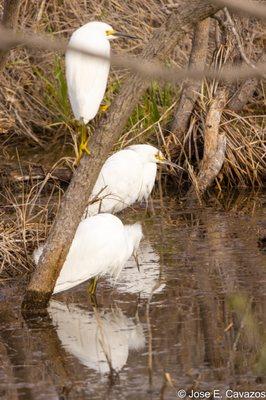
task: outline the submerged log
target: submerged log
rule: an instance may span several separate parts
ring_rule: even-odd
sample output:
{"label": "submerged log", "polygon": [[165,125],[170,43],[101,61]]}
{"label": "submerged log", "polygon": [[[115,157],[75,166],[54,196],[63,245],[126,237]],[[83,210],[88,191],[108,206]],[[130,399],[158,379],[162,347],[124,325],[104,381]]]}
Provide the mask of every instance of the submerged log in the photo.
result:
{"label": "submerged log", "polygon": [[226,143],[226,138],[224,133],[220,133],[219,128],[222,114],[226,104],[228,96],[228,91],[225,89],[220,89],[213,100],[206,117],[204,135],[204,153],[199,172],[194,184],[189,191],[187,195],[188,197],[188,202],[194,201],[197,197],[199,198],[214,181],[221,169],[225,159]]}
{"label": "submerged log", "polygon": [[[22,305],[23,310],[31,310],[46,307],[51,295],[57,278],[67,255],[78,225],[85,209],[89,195],[92,190],[102,166],[104,162],[120,135],[129,117],[140,98],[148,87],[150,82],[145,81],[138,75],[134,76],[130,75],[122,87],[119,94],[112,104],[108,113],[100,122],[94,133],[90,146],[92,155],[83,157],[78,168],[74,174],[68,189],[62,201],[61,207],[51,230],[42,256],[28,286]],[[165,59],[175,47],[187,31],[200,21],[215,13],[221,7],[213,5],[210,1],[193,0],[189,2],[182,0],[176,12],[172,14],[161,28],[157,29],[143,51],[141,56],[146,60],[152,60],[158,58]]]}

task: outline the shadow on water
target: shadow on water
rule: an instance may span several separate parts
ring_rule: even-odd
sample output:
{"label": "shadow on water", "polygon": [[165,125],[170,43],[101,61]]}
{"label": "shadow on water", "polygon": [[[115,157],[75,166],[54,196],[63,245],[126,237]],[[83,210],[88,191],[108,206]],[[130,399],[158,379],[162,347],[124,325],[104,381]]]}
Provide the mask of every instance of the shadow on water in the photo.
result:
{"label": "shadow on water", "polygon": [[[216,198],[214,205],[197,210],[180,210],[173,199],[166,199],[162,208],[155,204],[155,215],[149,219],[141,210],[137,215],[143,222],[145,237],[140,249],[140,273],[131,259],[116,283],[104,278],[99,285],[98,308],[92,308],[86,293],[86,285],[82,285],[70,291],[54,297],[44,317],[25,320],[21,317],[19,306],[21,299],[16,289],[2,291],[0,308],[0,397],[10,399],[126,399],[177,399],[177,390],[184,389],[189,394],[193,390],[243,390],[261,390],[265,388],[266,358],[265,330],[266,320],[265,284],[266,272],[265,254],[258,245],[258,236],[265,235],[264,196],[247,196],[241,193],[238,197]],[[124,213],[123,219],[136,220],[136,213]]]}

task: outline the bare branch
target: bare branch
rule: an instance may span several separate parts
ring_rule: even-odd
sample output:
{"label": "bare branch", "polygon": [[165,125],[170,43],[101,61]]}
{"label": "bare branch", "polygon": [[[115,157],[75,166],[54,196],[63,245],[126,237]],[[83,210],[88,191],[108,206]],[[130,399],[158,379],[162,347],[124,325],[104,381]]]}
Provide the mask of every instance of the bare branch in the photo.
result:
{"label": "bare branch", "polygon": [[[241,83],[241,85],[230,99],[227,106],[228,109],[234,112],[240,112],[245,106],[249,100],[253,95],[259,83],[259,79],[257,78],[249,78]],[[263,54],[260,58],[260,62],[266,62],[266,54]]]}
{"label": "bare branch", "polygon": [[[184,85],[180,98],[177,109],[176,109],[174,118],[170,131],[177,137],[179,142],[181,142],[183,136],[187,129],[188,125],[194,106],[199,94],[201,86],[201,81],[192,81],[188,80]],[[205,66],[208,47],[209,33],[209,27],[210,23],[209,19],[205,19],[207,20],[202,21],[195,27],[189,63],[189,68],[195,68],[195,67],[199,70],[204,71]]]}
{"label": "bare branch", "polygon": [[227,21],[226,26],[230,29],[232,33],[235,37],[240,54],[244,62],[245,60],[246,64],[253,68],[257,68],[256,67],[248,58],[245,52],[242,42],[238,33],[234,22],[226,6],[224,10]]}
{"label": "bare branch", "polygon": [[196,183],[188,193],[188,201],[194,200],[196,197],[200,197],[212,183],[220,171],[222,167],[225,158],[226,142],[226,138],[224,133],[219,133],[219,127],[221,118],[228,96],[228,91],[225,89],[221,89],[214,99],[211,105],[206,118],[204,134],[204,154],[199,173],[196,180]]}
{"label": "bare branch", "polygon": [[228,104],[228,109],[234,112],[240,112],[245,106],[254,93],[259,82],[257,78],[250,78],[242,83],[236,92],[230,100]]}
{"label": "bare branch", "polygon": [[260,2],[248,0],[212,0],[213,3],[218,5],[227,7],[231,10],[238,12],[247,16],[251,16],[264,20],[266,19],[266,7]]}

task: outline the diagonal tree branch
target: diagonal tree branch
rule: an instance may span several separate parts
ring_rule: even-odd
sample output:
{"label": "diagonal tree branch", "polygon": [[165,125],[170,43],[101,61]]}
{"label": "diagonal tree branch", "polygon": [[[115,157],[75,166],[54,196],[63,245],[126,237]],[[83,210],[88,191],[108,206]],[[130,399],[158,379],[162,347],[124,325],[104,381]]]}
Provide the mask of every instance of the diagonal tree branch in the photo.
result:
{"label": "diagonal tree branch", "polygon": [[264,20],[266,19],[266,9],[265,2],[260,3],[252,0],[212,0],[213,3],[222,6],[228,7],[229,10],[232,10],[240,13],[247,16],[251,16]]}
{"label": "diagonal tree branch", "polygon": [[[85,209],[89,193],[91,192],[103,163],[120,135],[130,115],[150,83],[137,76],[130,75],[122,87],[120,92],[111,106],[109,112],[96,129],[91,144],[91,157],[84,156],[74,175],[62,202],[60,210],[52,227],[42,256],[28,286],[22,305],[24,311],[45,307],[51,296],[54,286],[71,244],[76,230]],[[187,31],[192,29],[196,23],[208,17],[218,11],[219,6],[212,5],[210,1],[193,0],[189,2],[181,0],[179,9],[169,17],[164,25],[155,32],[143,51],[142,56],[146,61],[158,58],[163,59],[168,56]]]}
{"label": "diagonal tree branch", "polygon": [[[19,7],[21,2],[20,0],[5,0],[4,3],[2,22],[1,22],[4,27],[9,28],[15,29],[17,24],[19,11]],[[2,70],[5,64],[7,58],[8,52],[9,51],[0,51],[0,71]]]}
{"label": "diagonal tree branch", "polygon": [[[187,130],[190,118],[200,91],[201,85],[201,81],[187,80],[184,84],[178,105],[171,128],[171,133],[175,135],[181,144],[183,136]],[[198,23],[194,30],[194,33],[189,63],[189,68],[197,68],[204,71],[206,60],[208,47],[210,18],[208,18]]]}

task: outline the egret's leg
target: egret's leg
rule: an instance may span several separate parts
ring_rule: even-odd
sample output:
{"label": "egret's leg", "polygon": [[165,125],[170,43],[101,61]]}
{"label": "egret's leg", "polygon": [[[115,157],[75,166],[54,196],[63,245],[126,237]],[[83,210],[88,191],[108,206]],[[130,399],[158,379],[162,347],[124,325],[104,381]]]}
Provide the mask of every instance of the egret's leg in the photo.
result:
{"label": "egret's leg", "polygon": [[94,277],[90,279],[90,282],[88,286],[88,289],[87,289],[90,296],[93,295],[95,295],[96,290],[97,286],[97,279],[98,281],[97,277]]}
{"label": "egret's leg", "polygon": [[149,197],[146,201],[146,207],[145,211],[148,216],[150,217],[155,215],[155,211],[153,203],[153,200],[151,196],[149,196]]}
{"label": "egret's leg", "polygon": [[135,261],[139,272],[140,272],[140,266],[137,253],[133,254],[133,257]]}
{"label": "egret's leg", "polygon": [[98,308],[97,298],[95,294],[94,295],[90,295],[90,300],[91,304],[94,308]]}
{"label": "egret's leg", "polygon": [[80,161],[84,153],[85,153],[88,155],[90,155],[90,150],[88,144],[89,139],[88,132],[88,128],[86,124],[83,123],[85,122],[81,122],[79,127],[80,137],[79,152],[78,157],[76,161],[76,164],[79,164]]}
{"label": "egret's leg", "polygon": [[101,106],[100,104],[100,109],[102,112],[106,112],[108,110],[109,106],[108,104],[102,104]]}

